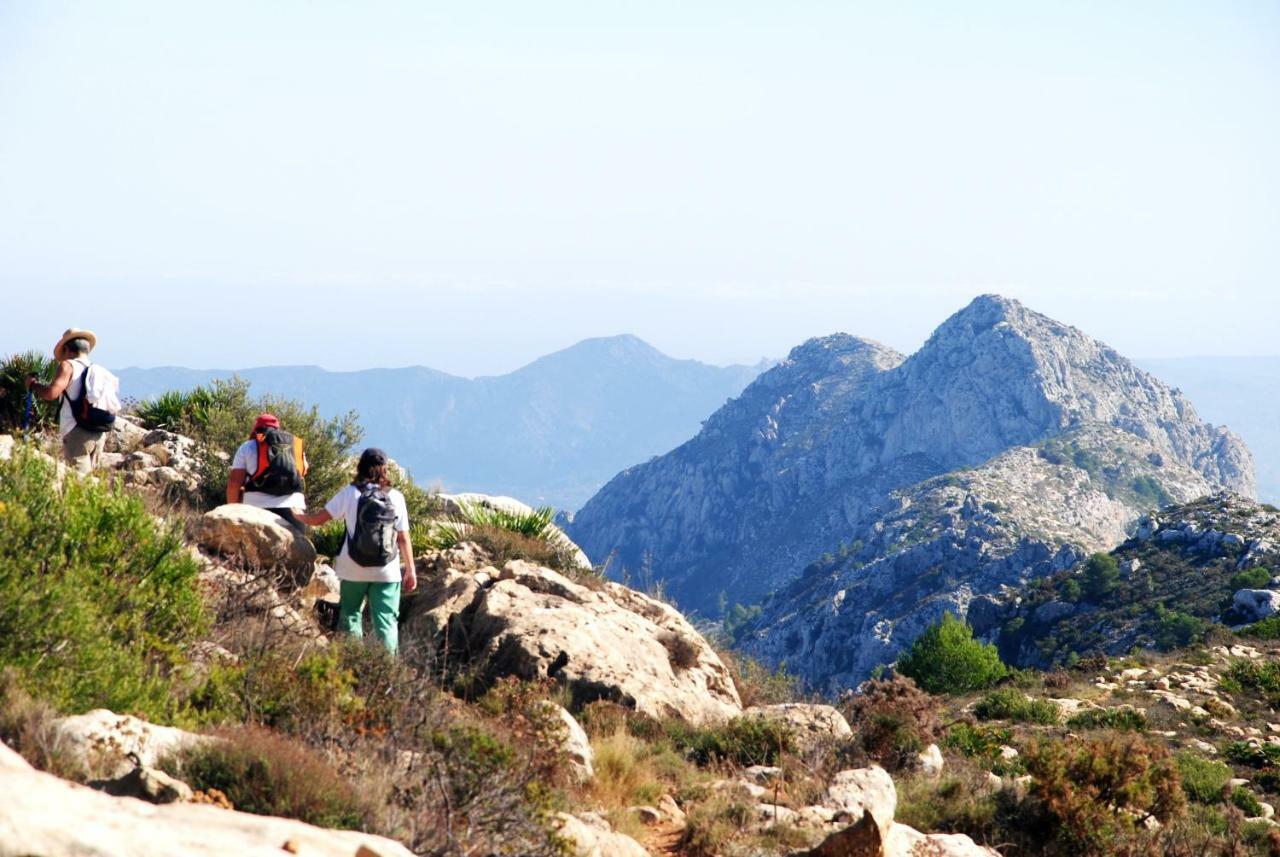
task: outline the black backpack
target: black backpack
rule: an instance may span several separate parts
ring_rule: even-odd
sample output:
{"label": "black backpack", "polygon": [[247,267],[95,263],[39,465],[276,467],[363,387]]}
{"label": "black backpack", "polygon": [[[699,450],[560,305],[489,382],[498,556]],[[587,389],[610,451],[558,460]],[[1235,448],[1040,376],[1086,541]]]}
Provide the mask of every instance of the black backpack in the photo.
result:
{"label": "black backpack", "polygon": [[245,482],[246,490],[276,496],[286,496],[303,491],[306,468],[302,439],[275,427],[264,427],[255,433],[254,438],[257,442],[258,462],[256,470]]}
{"label": "black backpack", "polygon": [[106,410],[96,407],[90,403],[88,396],[89,380],[89,372],[94,368],[92,364],[87,366],[81,376],[81,394],[74,399],[64,394],[69,404],[77,427],[87,431],[98,433],[104,433],[109,431],[114,427],[116,415]]}
{"label": "black backpack", "polygon": [[397,512],[388,493],[377,485],[367,485],[360,489],[361,495],[358,502],[354,532],[348,532],[346,540],[348,555],[358,566],[376,568],[386,566],[398,555],[398,547],[396,526]]}

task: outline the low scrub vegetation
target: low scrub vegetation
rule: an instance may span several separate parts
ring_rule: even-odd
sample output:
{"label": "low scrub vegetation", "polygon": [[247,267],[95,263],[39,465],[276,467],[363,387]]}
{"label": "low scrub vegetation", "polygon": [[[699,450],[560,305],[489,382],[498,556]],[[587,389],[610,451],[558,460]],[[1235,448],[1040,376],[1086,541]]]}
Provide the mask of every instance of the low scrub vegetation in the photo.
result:
{"label": "low scrub vegetation", "polygon": [[855,733],[862,752],[891,772],[911,767],[919,753],[939,738],[941,731],[939,720],[939,700],[919,689],[910,678],[897,677],[887,680],[874,680],[864,683],[860,693],[846,696],[841,707]]}
{"label": "low scrub vegetation", "polygon": [[1015,688],[1001,688],[983,697],[974,707],[974,715],[983,720],[1004,720],[1021,723],[1033,723],[1047,725],[1058,723],[1060,714],[1059,707],[1047,700],[1030,698]]}
{"label": "low scrub vegetation", "polygon": [[156,523],[138,497],[93,481],[67,477],[59,484],[54,463],[22,446],[9,461],[0,461],[0,612],[0,667],[9,667],[28,691],[59,709],[81,711],[100,706],[169,721],[185,717],[186,700],[171,687],[186,663],[183,648],[206,630],[209,620],[196,587],[197,566],[176,530]]}
{"label": "low scrub vegetation", "polygon": [[[22,428],[27,416],[27,391],[24,381],[28,375],[35,375],[42,381],[50,381],[57,363],[40,352],[29,351],[0,358],[0,432],[14,432]],[[59,402],[45,402],[32,398],[28,430],[33,433],[39,433],[57,425]]]}

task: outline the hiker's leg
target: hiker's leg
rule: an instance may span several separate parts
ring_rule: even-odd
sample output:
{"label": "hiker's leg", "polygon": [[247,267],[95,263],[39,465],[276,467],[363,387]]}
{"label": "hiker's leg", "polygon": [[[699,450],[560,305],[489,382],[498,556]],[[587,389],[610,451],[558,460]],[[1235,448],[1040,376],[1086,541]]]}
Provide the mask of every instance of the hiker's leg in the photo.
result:
{"label": "hiker's leg", "polygon": [[103,440],[102,434],[89,432],[77,426],[70,431],[63,439],[63,455],[68,465],[81,475],[90,473],[95,463],[95,451]]}
{"label": "hiker's leg", "polygon": [[398,647],[398,623],[400,604],[401,583],[370,583],[368,595],[374,633],[391,654],[396,654]]}
{"label": "hiker's leg", "polygon": [[364,601],[369,592],[371,583],[342,580],[340,584],[339,603],[340,608],[339,623],[339,629],[355,637],[359,638],[363,636],[362,617]]}

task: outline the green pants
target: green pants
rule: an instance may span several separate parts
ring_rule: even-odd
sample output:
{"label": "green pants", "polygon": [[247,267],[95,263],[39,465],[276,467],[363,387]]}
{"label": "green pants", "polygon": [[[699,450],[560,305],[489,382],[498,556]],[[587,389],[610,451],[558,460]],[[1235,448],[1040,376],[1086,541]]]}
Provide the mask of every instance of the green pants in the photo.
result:
{"label": "green pants", "polygon": [[340,584],[340,607],[339,628],[356,637],[363,637],[363,606],[367,598],[370,610],[374,634],[392,654],[396,653],[398,646],[398,624],[401,583],[373,583],[342,580]]}

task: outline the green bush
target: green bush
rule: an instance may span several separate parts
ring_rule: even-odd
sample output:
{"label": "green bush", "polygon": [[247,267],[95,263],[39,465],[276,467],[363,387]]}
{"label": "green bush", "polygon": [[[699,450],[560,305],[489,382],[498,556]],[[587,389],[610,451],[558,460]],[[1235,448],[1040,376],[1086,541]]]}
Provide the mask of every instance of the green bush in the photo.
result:
{"label": "green bush", "polygon": [[1230,587],[1235,590],[1244,589],[1259,589],[1269,587],[1272,575],[1269,569],[1260,566],[1238,572],[1230,578]]}
{"label": "green bush", "polygon": [[1028,698],[1022,693],[1012,688],[1001,688],[987,695],[977,703],[974,709],[974,715],[983,720],[1007,720],[1013,722],[1026,722],[1047,725],[1058,723],[1060,712],[1058,706],[1046,700]]}
{"label": "green bush", "polygon": [[250,397],[248,383],[238,377],[227,381],[215,380],[208,389],[209,403],[199,418],[192,417],[182,423],[184,431],[200,442],[196,468],[200,483],[200,498],[206,505],[215,506],[224,502],[229,459],[248,436],[257,415],[263,412],[275,413],[285,430],[303,439],[309,468],[305,481],[305,494],[308,505],[313,508],[321,506],[352,478],[354,469],[350,460],[364,434],[354,412],[332,419],[323,418],[316,407],[273,396]]}
{"label": "green bush", "polygon": [[961,693],[990,687],[1008,672],[993,645],[981,643],[973,639],[971,627],[947,612],[938,624],[932,626],[914,642],[908,652],[898,660],[897,671],[903,675],[913,679],[921,688],[930,693]]}
{"label": "green bush", "polygon": [[185,703],[171,685],[171,677],[185,662],[182,647],[198,639],[209,623],[196,584],[197,567],[177,531],[157,524],[139,498],[96,482],[67,476],[59,488],[54,464],[22,445],[9,461],[0,462],[0,667],[13,667],[28,691],[63,710],[81,711],[99,707],[142,714],[159,721],[180,715]]}
{"label": "green bush", "polygon": [[1117,560],[1111,555],[1104,553],[1095,553],[1088,558],[1081,574],[1084,592],[1091,601],[1100,601],[1114,591],[1119,581],[1119,570]]}
{"label": "green bush", "polygon": [[[0,432],[11,432],[20,429],[24,418],[27,392],[25,382],[26,376],[34,374],[43,382],[51,381],[57,362],[39,352],[29,351],[23,353],[10,355],[0,360]],[[33,398],[31,424],[28,429],[35,434],[57,425],[59,402],[44,402]]]}
{"label": "green bush", "polygon": [[1236,787],[1231,794],[1231,803],[1243,812],[1247,818],[1255,818],[1264,814],[1260,801],[1251,791],[1243,787]]}
{"label": "green bush", "polygon": [[1170,611],[1162,605],[1157,606],[1157,624],[1155,632],[1155,643],[1157,648],[1166,651],[1185,647],[1202,640],[1209,627],[1208,622],[1181,611]]}
{"label": "green bush", "polygon": [[1178,754],[1175,760],[1181,774],[1183,790],[1189,799],[1200,804],[1216,804],[1222,801],[1225,787],[1233,776],[1233,771],[1229,766],[1221,762],[1203,757],[1189,751],[1185,751]]}
{"label": "green bush", "polygon": [[172,431],[194,434],[207,429],[210,408],[219,403],[213,392],[206,388],[198,386],[188,391],[168,391],[139,403],[133,412],[148,429],[167,429]]}
{"label": "green bush", "polygon": [[1246,627],[1240,632],[1242,636],[1263,640],[1273,640],[1280,639],[1280,615],[1274,615]]}
{"label": "green bush", "polygon": [[699,728],[689,727],[678,721],[668,724],[668,733],[677,748],[683,751],[693,761],[700,765],[728,763],[743,766],[776,764],[781,754],[795,750],[795,740],[791,727],[784,721],[766,717],[747,716],[733,719],[722,725]]}
{"label": "green bush", "polygon": [[1068,727],[1075,729],[1112,729],[1122,731],[1145,732],[1149,726],[1144,712],[1131,708],[1092,708],[1082,710],[1067,721]]}
{"label": "green bush", "polygon": [[317,552],[321,556],[333,559],[340,552],[345,540],[346,532],[345,520],[334,520],[320,527],[312,528],[308,534]]}
{"label": "green bush", "polygon": [[327,828],[360,829],[366,827],[374,811],[369,796],[360,794],[342,777],[330,762],[296,738],[258,727],[245,727],[218,734],[219,740],[201,743],[161,761],[161,767],[199,791],[220,790],[240,812],[291,818]]}
{"label": "green bush", "polygon": [[1257,768],[1266,768],[1280,766],[1280,745],[1265,743],[1256,744],[1245,741],[1234,741],[1226,747],[1224,754],[1228,760],[1236,764]]}
{"label": "green bush", "polygon": [[1131,489],[1138,499],[1150,506],[1161,507],[1168,505],[1175,500],[1160,482],[1151,476],[1143,474],[1134,478],[1131,484]]}

